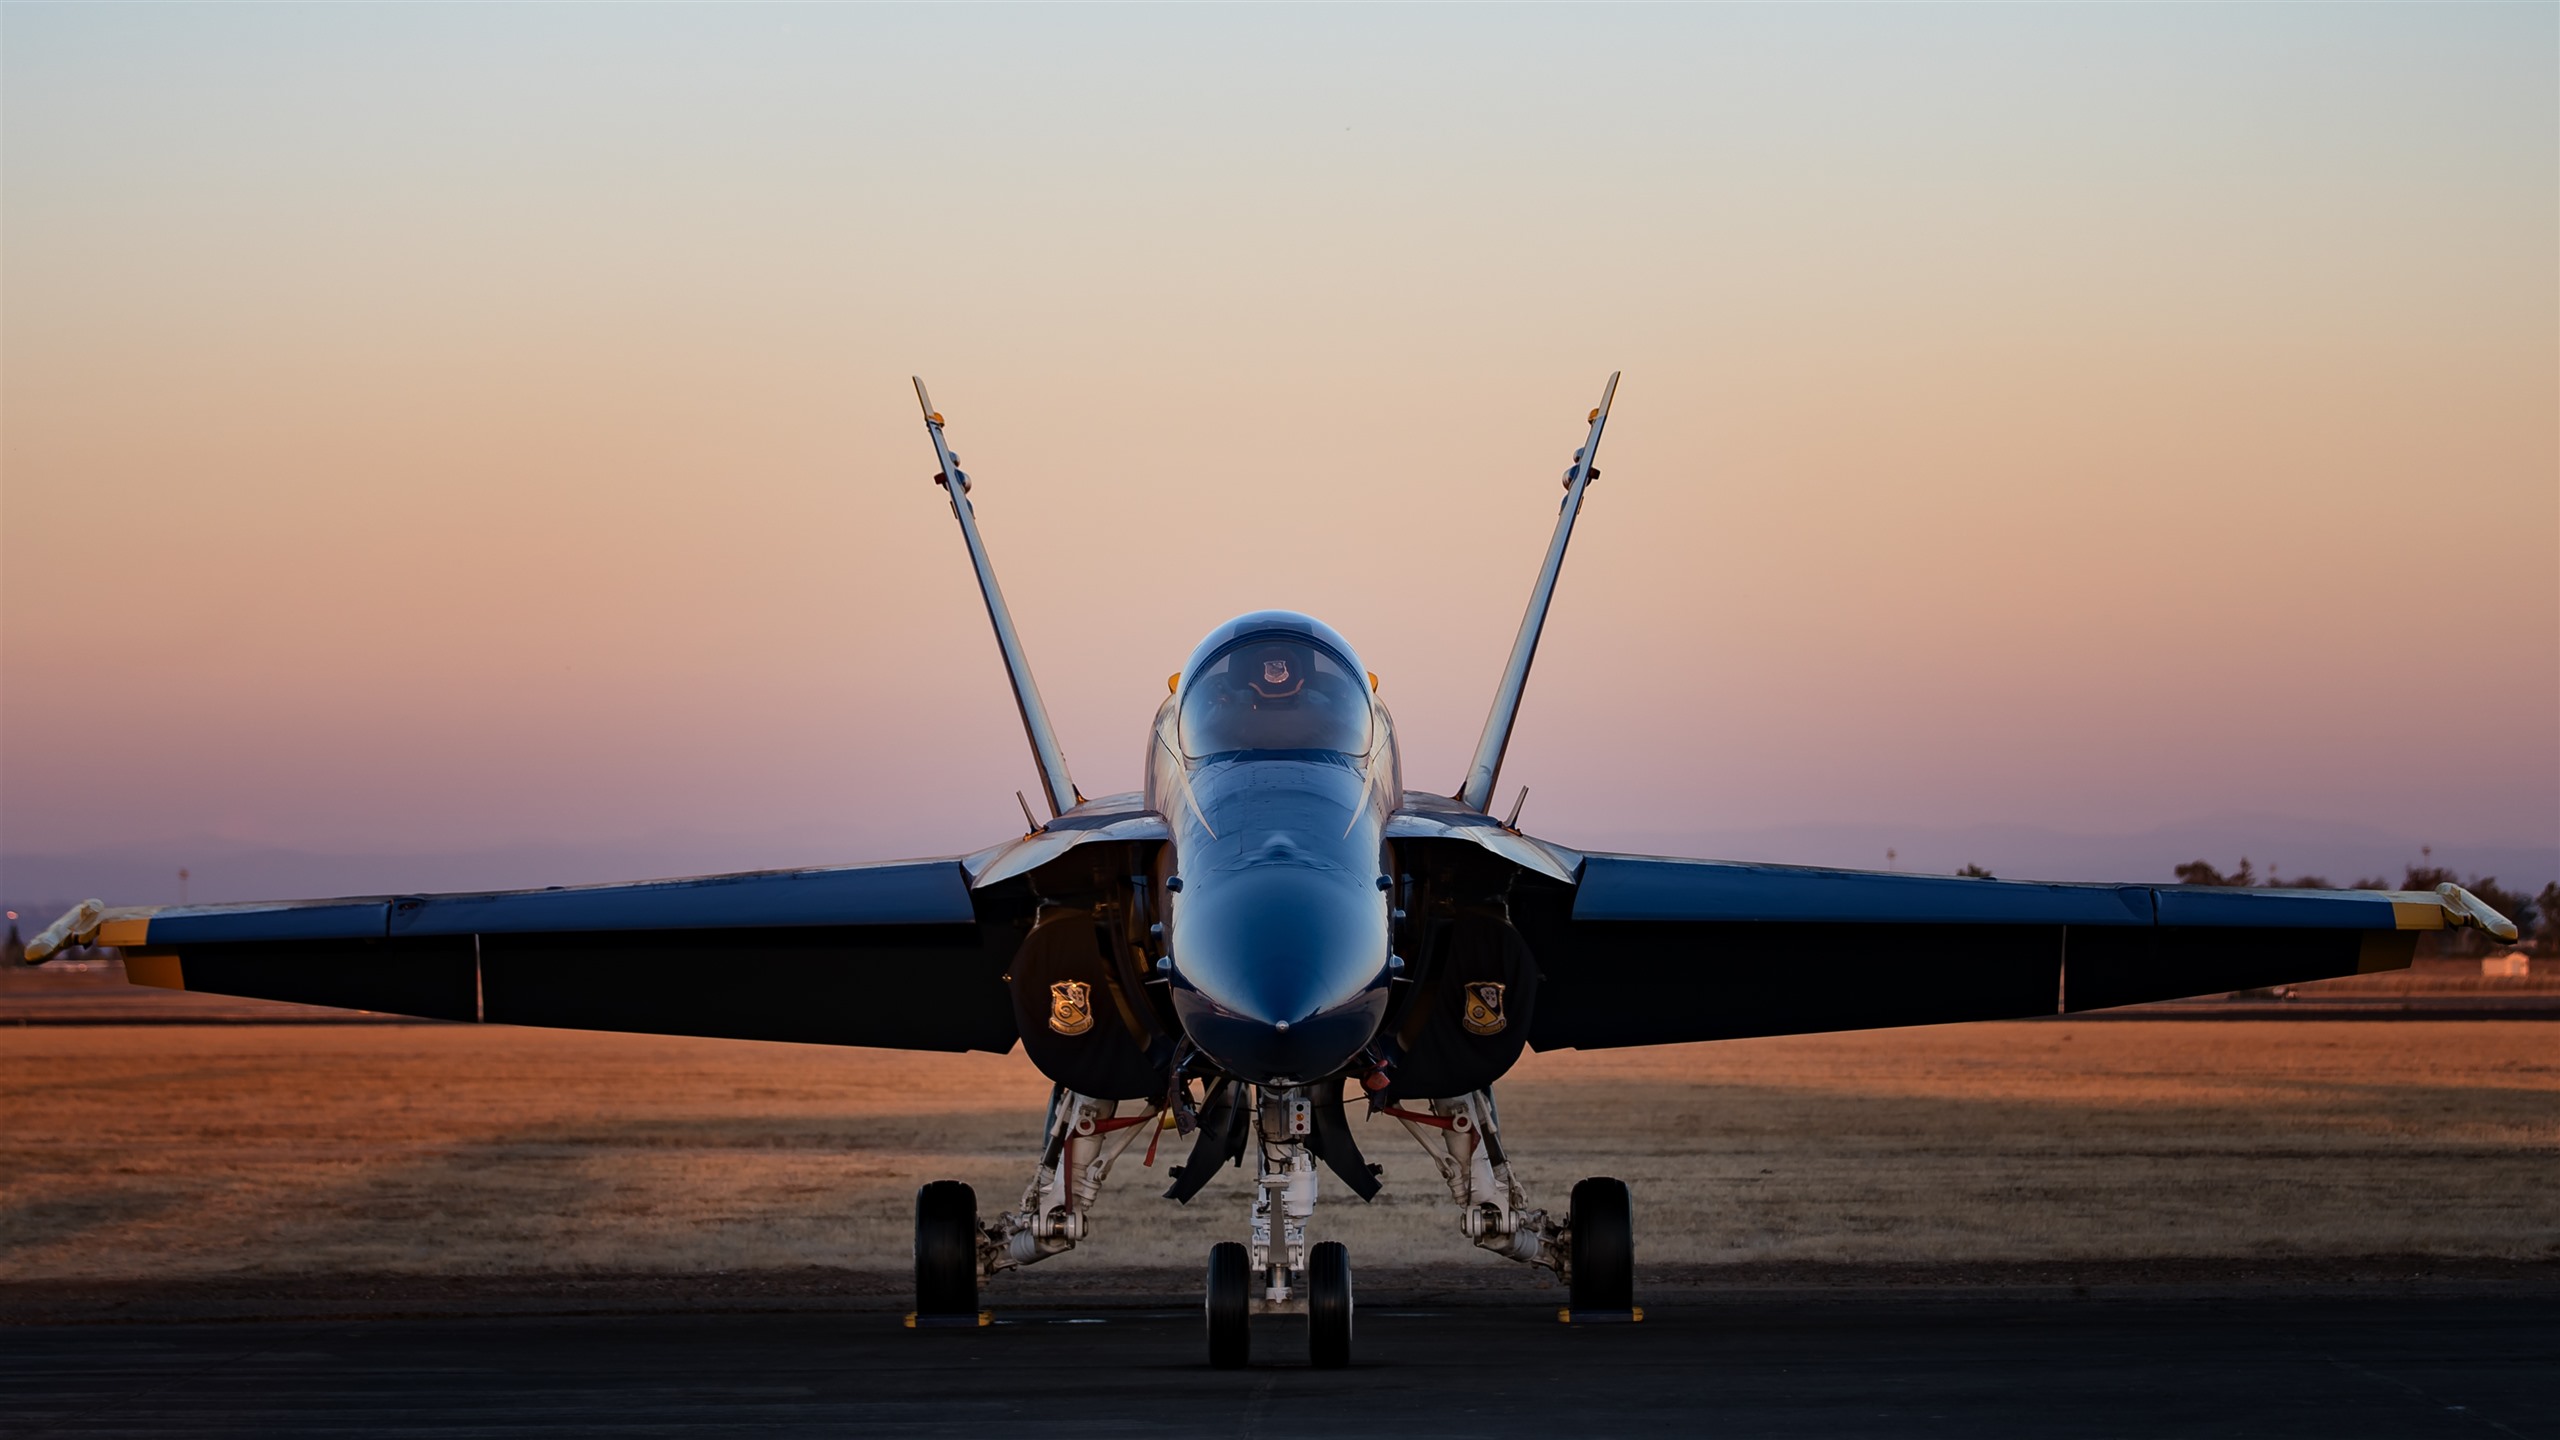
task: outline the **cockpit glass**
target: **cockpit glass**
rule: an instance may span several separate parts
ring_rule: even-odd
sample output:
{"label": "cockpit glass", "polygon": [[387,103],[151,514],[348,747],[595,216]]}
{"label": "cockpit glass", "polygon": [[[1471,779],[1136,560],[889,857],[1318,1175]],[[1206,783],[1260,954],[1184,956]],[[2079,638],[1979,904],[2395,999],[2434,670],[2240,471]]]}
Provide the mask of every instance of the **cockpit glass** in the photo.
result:
{"label": "cockpit glass", "polygon": [[1328,649],[1291,635],[1268,635],[1240,640],[1185,677],[1180,726],[1185,749],[1191,757],[1250,750],[1323,750],[1362,756],[1370,747],[1368,688],[1359,675]]}

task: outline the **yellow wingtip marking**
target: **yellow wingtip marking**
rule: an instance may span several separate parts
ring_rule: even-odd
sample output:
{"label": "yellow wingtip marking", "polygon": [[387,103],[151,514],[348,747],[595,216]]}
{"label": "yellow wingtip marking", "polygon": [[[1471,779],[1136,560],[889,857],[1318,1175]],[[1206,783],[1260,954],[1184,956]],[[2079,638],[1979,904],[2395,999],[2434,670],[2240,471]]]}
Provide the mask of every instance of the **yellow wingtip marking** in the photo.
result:
{"label": "yellow wingtip marking", "polygon": [[149,916],[108,919],[99,926],[96,943],[108,947],[137,947],[147,943]]}
{"label": "yellow wingtip marking", "polygon": [[2394,900],[2392,904],[2396,928],[2403,930],[2437,930],[2445,928],[2444,913],[2441,904],[2429,902],[2410,902]]}

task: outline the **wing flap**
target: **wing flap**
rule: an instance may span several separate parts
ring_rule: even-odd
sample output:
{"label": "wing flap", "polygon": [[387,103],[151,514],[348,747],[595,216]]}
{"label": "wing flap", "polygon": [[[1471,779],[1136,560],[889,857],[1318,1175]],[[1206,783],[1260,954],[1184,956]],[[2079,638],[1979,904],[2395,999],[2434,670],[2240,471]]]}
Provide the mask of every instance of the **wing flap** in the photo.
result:
{"label": "wing flap", "polygon": [[1795,923],[1603,921],[1524,927],[1543,975],[1530,1029],[1536,1049],[1612,1047],[1945,1023],[2053,1012],[2060,926],[1951,925],[1806,927]]}
{"label": "wing flap", "polygon": [[140,985],[467,1022],[476,1017],[476,971],[470,936],[421,941],[389,941],[382,939],[286,939],[190,943],[125,951],[128,980]]}

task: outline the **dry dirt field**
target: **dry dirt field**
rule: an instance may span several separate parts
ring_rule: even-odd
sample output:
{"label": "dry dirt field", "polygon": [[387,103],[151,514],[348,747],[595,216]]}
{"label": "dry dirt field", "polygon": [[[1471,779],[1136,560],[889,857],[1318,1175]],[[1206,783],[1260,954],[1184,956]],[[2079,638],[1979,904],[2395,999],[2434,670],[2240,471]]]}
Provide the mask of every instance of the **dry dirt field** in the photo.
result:
{"label": "dry dirt field", "polygon": [[[1027,1174],[1047,1085],[1019,1056],[946,1056],[468,1026],[161,1025],[0,1028],[0,1283],[399,1273],[427,1276],[905,1268],[915,1186],[943,1176],[972,1181],[986,1204],[1011,1202]],[[1646,1264],[1994,1262],[2409,1255],[2549,1263],[2560,1253],[2560,1027],[2545,1022],[2158,1022],[1996,1024],[1528,1058],[1501,1089],[1507,1140],[1536,1198],[1558,1205],[1577,1176],[1614,1173],[1632,1183]],[[1354,1113],[1355,1131],[1389,1186],[1365,1207],[1329,1179],[1315,1228],[1369,1259],[1508,1269],[1458,1238],[1437,1180],[1401,1128]],[[1194,1266],[1212,1240],[1240,1237],[1249,1186],[1231,1170],[1187,1209],[1157,1198],[1179,1146],[1170,1135],[1152,1172],[1131,1152],[1107,1189],[1095,1239],[1043,1272]]]}

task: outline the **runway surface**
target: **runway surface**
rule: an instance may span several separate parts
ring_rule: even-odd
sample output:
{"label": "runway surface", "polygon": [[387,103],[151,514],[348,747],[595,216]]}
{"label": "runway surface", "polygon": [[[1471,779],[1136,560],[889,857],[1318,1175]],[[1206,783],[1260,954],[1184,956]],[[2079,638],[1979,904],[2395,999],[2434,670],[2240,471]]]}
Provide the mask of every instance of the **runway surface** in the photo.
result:
{"label": "runway surface", "polygon": [[908,1332],[892,1312],[36,1326],[0,1329],[0,1431],[10,1436],[764,1434],[1325,1436],[1651,1435],[1962,1436],[2560,1436],[2560,1295],[2504,1292],[2183,1294],[1741,1293],[1655,1305],[1639,1326],[1569,1330],[1545,1307],[1515,1303],[1364,1309],[1353,1370],[1307,1370],[1302,1327],[1283,1316],[1257,1322],[1254,1367],[1241,1373],[1206,1370],[1194,1310],[1009,1309],[984,1331]]}

